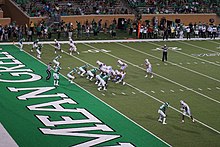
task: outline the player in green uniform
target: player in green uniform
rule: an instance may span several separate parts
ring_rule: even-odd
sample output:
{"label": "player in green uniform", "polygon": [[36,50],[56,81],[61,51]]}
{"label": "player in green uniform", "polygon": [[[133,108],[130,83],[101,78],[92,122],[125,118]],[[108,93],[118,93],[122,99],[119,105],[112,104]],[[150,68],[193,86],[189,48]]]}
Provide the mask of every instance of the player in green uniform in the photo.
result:
{"label": "player in green uniform", "polygon": [[43,46],[41,45],[43,44],[39,44],[36,48],[37,54],[37,58],[41,59],[42,50],[41,52],[41,50]]}
{"label": "player in green uniform", "polygon": [[106,90],[107,90],[107,83],[109,76],[110,75],[106,74],[102,77],[101,76],[100,83],[97,85],[99,86],[98,90],[100,91],[101,89]]}
{"label": "player in green uniform", "polygon": [[54,79],[54,86],[59,86],[59,72],[61,69],[61,67],[57,64],[55,67],[53,75]]}
{"label": "player in green uniform", "polygon": [[23,51],[23,41],[25,41],[25,39],[23,38],[19,40],[20,51]]}
{"label": "player in green uniform", "polygon": [[79,68],[79,72],[77,72],[81,75],[79,76],[84,76],[85,73],[87,73],[87,69],[89,66],[90,65],[86,64],[80,67]]}
{"label": "player in green uniform", "polygon": [[93,78],[96,77],[96,74],[98,70],[98,68],[94,68],[92,69],[87,71],[87,80],[88,78],[91,82]]}
{"label": "player in green uniform", "polygon": [[159,117],[158,121],[161,122],[163,123],[161,124],[166,124],[166,114],[165,114],[167,107],[168,109],[169,104],[170,103],[166,102],[162,105],[161,105],[158,111],[159,115]]}
{"label": "player in green uniform", "polygon": [[76,67],[72,69],[67,75],[67,76],[69,79],[70,83],[73,83],[73,81],[75,78],[74,74],[76,74],[78,69],[78,67]]}

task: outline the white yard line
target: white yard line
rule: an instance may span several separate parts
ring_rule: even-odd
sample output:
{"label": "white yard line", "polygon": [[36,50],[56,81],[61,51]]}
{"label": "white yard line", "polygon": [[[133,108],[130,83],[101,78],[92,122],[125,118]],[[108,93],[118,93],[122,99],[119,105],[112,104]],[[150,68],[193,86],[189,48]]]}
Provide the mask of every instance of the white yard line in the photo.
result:
{"label": "white yard line", "polygon": [[199,48],[203,50],[204,50],[215,53],[220,53],[216,51],[215,51],[202,47],[195,45],[185,42],[181,41],[178,41],[179,43],[186,44],[186,45],[194,47]]}
{"label": "white yard line", "polygon": [[[171,63],[170,64],[181,68],[189,71],[194,73],[205,77],[215,81],[220,82],[220,80],[204,74],[190,69],[177,64],[169,61],[167,61],[167,63]],[[116,44],[118,44],[125,47],[140,53],[143,54],[150,56],[161,61],[161,58],[154,56],[145,52],[141,51],[129,46],[119,43]],[[158,44],[152,43],[153,44],[158,46]]]}
{"label": "white yard line", "polygon": [[[209,61],[198,57],[187,54],[181,51],[173,50],[171,51],[176,52],[178,52],[176,53],[182,54],[189,57],[202,61],[206,62],[213,65],[218,66],[220,67],[220,64],[217,64],[214,62]],[[151,42],[148,42],[148,43],[156,46],[160,46],[161,48],[161,45]]]}
{"label": "white yard line", "polygon": [[[87,90],[76,83],[74,82],[75,85],[79,87],[85,91],[89,94],[93,96],[104,104],[112,109],[118,113],[132,122],[141,128],[155,137],[164,143],[169,146],[172,146],[165,141],[154,134],[148,130],[137,123],[125,115],[123,114],[119,111],[102,100]],[[83,60],[72,55],[70,55],[66,52],[64,50],[64,53],[70,56],[75,58],[84,63],[86,63],[94,67],[96,67],[87,62]],[[23,52],[24,52],[33,58],[37,60],[43,64],[43,65],[48,66],[45,63],[35,57],[24,50]],[[64,78],[68,80],[68,78],[62,74],[61,74]],[[54,47],[53,45],[49,44],[50,45]],[[18,49],[20,48],[17,45]]]}

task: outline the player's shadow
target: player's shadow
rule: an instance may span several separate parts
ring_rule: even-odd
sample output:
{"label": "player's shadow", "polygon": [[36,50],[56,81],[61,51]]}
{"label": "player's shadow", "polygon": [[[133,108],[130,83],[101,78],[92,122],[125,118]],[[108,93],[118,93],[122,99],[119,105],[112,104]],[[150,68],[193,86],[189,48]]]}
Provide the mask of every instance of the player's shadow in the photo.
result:
{"label": "player's shadow", "polygon": [[179,131],[190,133],[195,134],[201,134],[199,132],[191,130],[185,128],[180,125],[181,126],[172,125],[174,129],[178,130]]}

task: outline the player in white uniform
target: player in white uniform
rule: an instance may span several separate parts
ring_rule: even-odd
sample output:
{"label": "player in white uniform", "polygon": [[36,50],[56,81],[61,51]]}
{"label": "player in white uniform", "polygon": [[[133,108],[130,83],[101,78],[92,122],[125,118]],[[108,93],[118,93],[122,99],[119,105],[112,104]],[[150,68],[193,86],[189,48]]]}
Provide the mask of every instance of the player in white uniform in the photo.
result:
{"label": "player in white uniform", "polygon": [[42,44],[38,45],[36,48],[37,54],[37,58],[41,59],[42,50],[41,52],[41,50],[43,46]]}
{"label": "player in white uniform", "polygon": [[60,62],[57,60],[63,57],[59,55],[53,60],[53,64],[54,62],[55,66],[58,65],[60,65]]}
{"label": "player in white uniform", "polygon": [[120,70],[124,70],[123,71],[126,69],[128,65],[120,60],[117,61],[120,66]]}
{"label": "player in white uniform", "polygon": [[31,51],[32,53],[33,51],[33,49],[37,49],[38,45],[39,39],[38,39],[34,41],[33,44]]}
{"label": "player in white uniform", "polygon": [[25,41],[25,39],[23,37],[21,40],[20,38],[18,45],[19,43],[20,49],[20,51],[23,51],[23,41]]}
{"label": "player in white uniform", "polygon": [[63,52],[63,49],[62,51],[61,46],[59,42],[55,39],[54,38],[55,44],[55,53],[56,55],[58,49],[59,51]]}
{"label": "player in white uniform", "polygon": [[166,110],[169,106],[169,104],[170,103],[166,102],[162,105],[161,105],[158,111],[159,115],[159,117],[158,121],[161,122],[163,123],[161,124],[166,124],[166,116],[168,115],[165,114]]}
{"label": "player in white uniform", "polygon": [[119,72],[117,72],[116,81],[117,79],[116,83],[123,83],[121,84],[125,85],[124,79],[126,74],[126,72],[122,70]]}
{"label": "player in white uniform", "polygon": [[98,60],[96,61],[97,65],[98,63],[99,69],[104,65],[104,63]]}
{"label": "player in white uniform", "polygon": [[194,118],[193,118],[189,107],[188,104],[186,104],[182,99],[180,102],[181,108],[179,108],[183,111],[182,116],[182,122],[184,122],[184,118],[186,115],[190,115],[189,116],[194,123]]}
{"label": "player in white uniform", "polygon": [[152,78],[153,78],[152,67],[152,66],[148,59],[145,59],[146,73],[145,77],[148,77],[148,75]]}
{"label": "player in white uniform", "polygon": [[78,54],[80,53],[78,52],[76,47],[72,39],[70,38],[69,37],[70,44],[69,42],[70,48],[69,47],[70,54],[71,56],[73,51],[74,52]]}

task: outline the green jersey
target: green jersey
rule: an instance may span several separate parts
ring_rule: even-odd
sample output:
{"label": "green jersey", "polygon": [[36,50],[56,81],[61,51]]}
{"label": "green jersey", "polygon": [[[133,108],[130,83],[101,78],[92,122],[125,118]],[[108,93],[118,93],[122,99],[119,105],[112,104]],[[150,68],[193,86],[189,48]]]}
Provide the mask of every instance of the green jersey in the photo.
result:
{"label": "green jersey", "polygon": [[159,109],[165,113],[166,109],[168,106],[165,104],[162,105],[162,107],[161,105]]}
{"label": "green jersey", "polygon": [[91,73],[96,74],[97,70],[97,69],[94,68],[94,69],[89,70],[91,71]]}
{"label": "green jersey", "polygon": [[105,75],[101,78],[105,81],[108,81],[109,76],[107,75]]}
{"label": "green jersey", "polygon": [[75,69],[74,67],[72,71],[70,71],[70,74],[75,73],[77,73],[77,69],[79,68],[76,67]]}
{"label": "green jersey", "polygon": [[87,69],[88,65],[86,64],[80,67],[83,68],[85,71]]}
{"label": "green jersey", "polygon": [[61,68],[58,66],[56,66],[54,72],[58,74],[59,74],[59,72]]}

